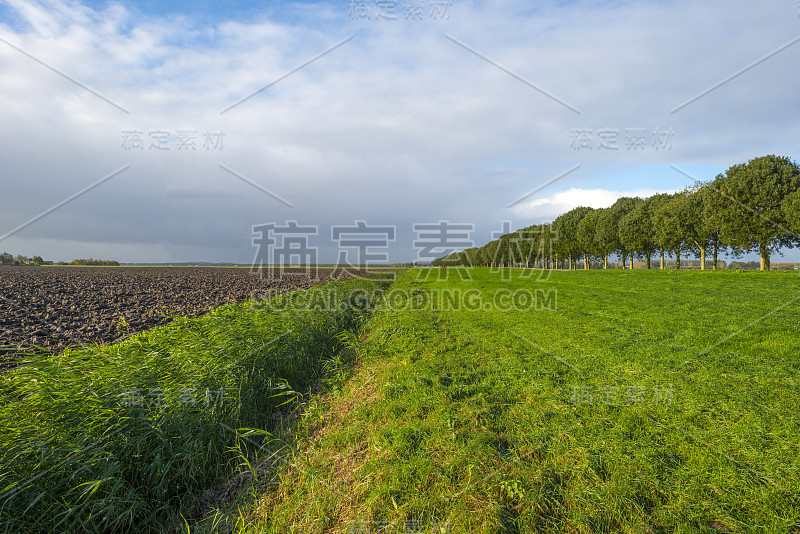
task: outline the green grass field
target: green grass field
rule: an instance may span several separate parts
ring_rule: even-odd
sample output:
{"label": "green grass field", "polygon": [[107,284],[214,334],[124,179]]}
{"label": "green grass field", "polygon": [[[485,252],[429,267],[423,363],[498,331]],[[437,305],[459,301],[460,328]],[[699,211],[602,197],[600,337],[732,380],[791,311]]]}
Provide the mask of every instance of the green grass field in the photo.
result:
{"label": "green grass field", "polygon": [[[521,277],[523,270],[507,271],[510,281],[486,269],[472,269],[470,281],[460,281],[454,269],[446,281],[419,279],[422,271],[411,270],[401,278],[373,316],[357,349],[359,364],[341,389],[307,404],[298,448],[282,472],[280,485],[231,515],[245,532],[521,532],[656,532],[800,532],[800,421],[798,377],[800,366],[800,281],[795,273],[636,271],[592,271],[554,272],[545,280]],[[548,298],[526,310],[487,308],[498,292],[539,289]],[[456,292],[469,293],[468,305],[454,305]],[[408,307],[405,294],[420,304]]]}
{"label": "green grass field", "polygon": [[393,285],[366,281],[339,282],[277,297],[266,305],[227,305],[197,319],[180,319],[117,344],[38,357],[0,378],[0,532],[270,532],[579,533],[800,532],[800,392],[797,375],[800,364],[800,280],[794,272],[592,271],[552,272],[433,269],[405,271]]}

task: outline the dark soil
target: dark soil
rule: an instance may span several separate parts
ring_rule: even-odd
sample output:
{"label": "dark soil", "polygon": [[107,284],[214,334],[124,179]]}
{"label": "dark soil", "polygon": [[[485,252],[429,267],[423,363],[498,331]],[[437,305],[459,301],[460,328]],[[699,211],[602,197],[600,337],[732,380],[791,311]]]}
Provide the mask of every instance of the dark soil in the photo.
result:
{"label": "dark soil", "polygon": [[261,277],[247,268],[161,267],[0,267],[0,369],[10,366],[13,359],[27,352],[59,351],[69,346],[87,343],[111,343],[128,336],[170,322],[172,316],[197,316],[227,303],[247,301],[251,298],[306,288],[328,280],[333,271],[320,269],[311,277],[303,268],[289,273],[285,269],[282,276]]}

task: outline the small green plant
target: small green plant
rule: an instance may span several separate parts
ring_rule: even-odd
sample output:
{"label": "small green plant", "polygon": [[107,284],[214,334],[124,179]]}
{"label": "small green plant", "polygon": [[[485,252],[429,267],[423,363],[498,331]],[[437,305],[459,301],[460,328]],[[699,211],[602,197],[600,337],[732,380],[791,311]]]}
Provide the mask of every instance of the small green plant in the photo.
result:
{"label": "small green plant", "polygon": [[513,502],[519,501],[525,497],[525,491],[521,482],[517,480],[512,480],[510,481],[502,480],[499,485],[501,496],[503,498]]}
{"label": "small green plant", "polygon": [[121,331],[126,335],[130,332],[129,325],[128,325],[126,320],[125,320],[124,316],[120,316],[117,322],[118,325],[120,330]]}

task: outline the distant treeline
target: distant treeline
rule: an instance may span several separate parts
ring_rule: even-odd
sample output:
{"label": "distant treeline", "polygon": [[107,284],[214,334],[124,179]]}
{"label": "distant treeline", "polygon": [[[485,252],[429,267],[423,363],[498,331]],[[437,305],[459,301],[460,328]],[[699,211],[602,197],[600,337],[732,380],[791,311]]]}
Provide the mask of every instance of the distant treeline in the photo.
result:
{"label": "distant treeline", "polygon": [[716,270],[721,251],[737,257],[749,252],[760,253],[760,270],[770,270],[770,256],[781,249],[800,246],[800,167],[787,157],[769,155],[733,166],[710,182],[698,182],[695,186],[673,194],[657,194],[647,198],[620,197],[610,208],[598,209],[579,207],[561,215],[550,224],[535,225],[504,235],[482,247],[456,252],[432,262],[433,266],[510,266],[576,269],[580,259],[587,270],[594,260],[604,268],[609,268],[609,256],[615,254],[621,259],[623,267],[633,267],[635,259],[643,260],[649,269],[653,255],[659,254],[661,269],[666,268],[665,256],[675,257],[675,268],[680,269],[682,255],[691,255],[700,260],[700,269],[706,269],[706,254],[712,255],[711,267]]}
{"label": "distant treeline", "polygon": [[39,256],[35,256],[32,258],[20,255],[15,256],[4,251],[0,256],[0,265],[43,265],[47,263]]}
{"label": "distant treeline", "polygon": [[[15,256],[4,251],[0,256],[0,265],[51,265],[55,262],[43,260],[40,256],[35,256],[31,258],[20,255]],[[71,262],[66,262],[60,261],[55,264],[59,265],[81,265],[104,266],[118,266],[119,262],[112,260],[91,259],[76,259]]]}
{"label": "distant treeline", "polygon": [[116,261],[112,260],[105,260],[95,259],[89,258],[91,259],[76,259],[72,261],[72,265],[78,265],[101,266],[117,266],[120,264]]}

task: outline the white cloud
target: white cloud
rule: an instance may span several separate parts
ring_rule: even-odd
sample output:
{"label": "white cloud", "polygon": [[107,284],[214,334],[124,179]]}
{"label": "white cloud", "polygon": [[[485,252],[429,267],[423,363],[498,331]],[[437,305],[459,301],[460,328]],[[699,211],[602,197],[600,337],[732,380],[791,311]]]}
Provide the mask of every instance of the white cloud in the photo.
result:
{"label": "white cloud", "polygon": [[[343,3],[296,10],[298,17],[281,19],[268,14],[208,24],[187,16],[147,16],[117,3],[99,11],[74,2],[18,2],[7,2],[27,24],[0,23],[0,36],[129,110],[129,116],[0,41],[0,122],[11,126],[0,131],[2,200],[0,235],[127,162],[132,169],[19,233],[20,240],[114,243],[145,261],[165,242],[179,261],[189,249],[196,260],[206,238],[209,256],[232,250],[231,261],[248,261],[252,255],[247,236],[250,225],[289,218],[324,228],[361,219],[410,229],[412,222],[448,220],[473,222],[484,235],[512,216],[517,227],[553,217],[581,203],[600,207],[625,194],[641,195],[676,189],[684,178],[668,168],[673,163],[716,171],[767,152],[796,156],[794,116],[800,73],[794,67],[800,46],[791,47],[674,114],[669,110],[797,35],[795,7],[779,2],[695,2],[540,5],[534,11],[524,2],[453,3],[450,21],[352,21]],[[120,149],[122,129],[225,131],[223,151],[127,151]],[[572,150],[569,135],[573,128],[619,128],[620,150]],[[625,128],[674,128],[672,150],[625,150]],[[582,170],[561,183],[571,188],[506,210],[508,203],[580,161]],[[353,33],[356,38],[224,114],[218,112]],[[444,37],[445,32],[582,111],[576,114]],[[291,210],[219,169],[222,162],[296,204]],[[411,242],[397,244],[406,259],[414,257]]]}
{"label": "white cloud", "polygon": [[674,193],[675,189],[667,189],[655,190],[649,189],[626,191],[598,189],[571,188],[567,190],[555,193],[548,197],[534,198],[529,201],[521,203],[514,207],[515,212],[521,216],[530,218],[539,217],[547,219],[552,219],[576,207],[583,206],[597,209],[610,207],[616,200],[622,197],[635,197],[646,198],[657,193]]}

